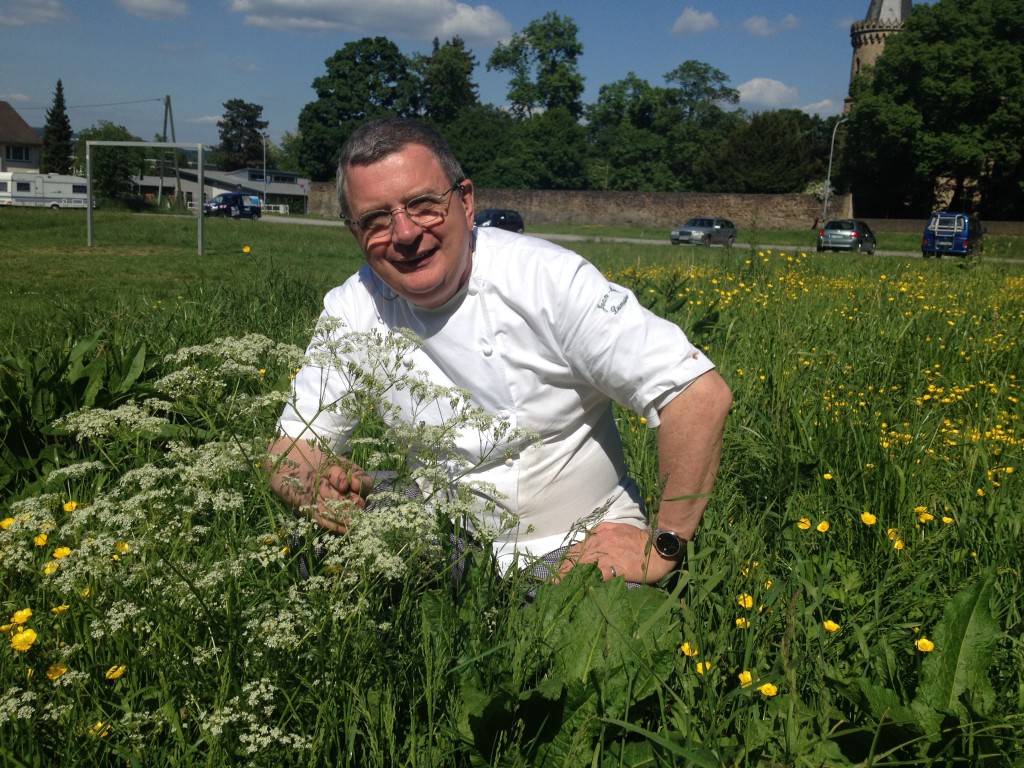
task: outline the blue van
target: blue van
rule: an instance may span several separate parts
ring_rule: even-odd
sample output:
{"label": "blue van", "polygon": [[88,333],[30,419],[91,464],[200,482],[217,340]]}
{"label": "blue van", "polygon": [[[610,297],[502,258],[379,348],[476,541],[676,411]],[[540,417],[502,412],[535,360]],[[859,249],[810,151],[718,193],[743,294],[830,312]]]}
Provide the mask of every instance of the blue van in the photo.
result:
{"label": "blue van", "polygon": [[937,259],[946,253],[964,257],[983,253],[984,243],[983,238],[985,231],[977,217],[969,214],[949,212],[933,212],[929,219],[922,238],[922,257],[927,258],[934,255]]}

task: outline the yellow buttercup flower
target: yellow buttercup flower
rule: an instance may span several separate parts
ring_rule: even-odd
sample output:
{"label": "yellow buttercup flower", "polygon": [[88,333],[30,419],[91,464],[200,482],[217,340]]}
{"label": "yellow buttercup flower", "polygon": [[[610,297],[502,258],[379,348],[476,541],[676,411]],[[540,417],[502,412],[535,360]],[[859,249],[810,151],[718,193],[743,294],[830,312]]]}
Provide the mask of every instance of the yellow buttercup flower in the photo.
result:
{"label": "yellow buttercup flower", "polygon": [[699,651],[697,647],[691,646],[689,642],[684,642],[680,649],[683,654],[688,657],[694,657],[698,655]]}
{"label": "yellow buttercup flower", "polygon": [[116,544],[116,551],[120,554],[128,554],[130,551],[130,546],[125,542],[121,541]]}
{"label": "yellow buttercup flower", "polygon": [[740,629],[745,629],[749,628],[750,624],[749,620],[745,617],[740,617],[735,620],[736,627]]}
{"label": "yellow buttercup flower", "polygon": [[67,557],[71,555],[72,550],[67,547],[60,547],[55,549],[52,555],[53,559],[62,559]]}
{"label": "yellow buttercup flower", "polygon": [[934,642],[923,636],[914,642],[915,647],[919,652],[926,653],[933,651],[935,647]]}
{"label": "yellow buttercup flower", "polygon": [[861,513],[860,519],[863,523],[868,526],[874,525],[877,521],[877,517],[869,511],[865,511]]}
{"label": "yellow buttercup flower", "polygon": [[13,615],[11,620],[12,624],[25,624],[33,614],[32,610],[30,608],[26,608],[16,611]]}
{"label": "yellow buttercup flower", "polygon": [[934,520],[934,515],[926,511],[918,514],[918,518],[920,523],[926,523]]}
{"label": "yellow buttercup flower", "polygon": [[50,561],[44,566],[43,571],[44,575],[50,575],[59,569],[60,563],[56,561]]}
{"label": "yellow buttercup flower", "polygon": [[46,675],[51,681],[55,681],[67,672],[68,668],[66,665],[58,663],[54,663],[47,668]]}
{"label": "yellow buttercup flower", "polygon": [[99,721],[88,730],[88,735],[92,738],[105,738],[110,734],[111,730],[109,724],[103,722],[103,721]]}
{"label": "yellow buttercup flower", "polygon": [[809,518],[805,517],[801,517],[797,523],[797,527],[802,530],[808,530],[811,528],[812,524]]}
{"label": "yellow buttercup flower", "polygon": [[697,673],[702,675],[706,672],[710,670],[710,662],[697,662],[696,669]]}
{"label": "yellow buttercup flower", "polygon": [[740,595],[737,599],[738,604],[743,608],[748,609],[752,608],[753,604],[753,597],[749,594],[745,593]]}
{"label": "yellow buttercup flower", "polygon": [[46,533],[42,533],[36,536],[35,536],[33,540],[35,545],[38,547],[42,547],[46,545],[48,537]]}
{"label": "yellow buttercup flower", "polygon": [[247,254],[251,253],[251,248],[249,245],[245,245],[242,249],[243,254]]}
{"label": "yellow buttercup flower", "polygon": [[12,649],[21,652],[27,652],[37,640],[37,633],[31,629],[25,629],[12,636],[10,643]]}
{"label": "yellow buttercup flower", "polygon": [[774,684],[770,683],[765,683],[760,686],[756,689],[765,696],[770,698],[778,694],[778,688]]}
{"label": "yellow buttercup flower", "polygon": [[824,473],[823,476],[824,479],[829,481],[833,479],[833,475],[830,473]]}
{"label": "yellow buttercup flower", "polygon": [[70,606],[65,604],[51,608],[51,613],[54,615],[60,615],[64,613],[68,610]]}
{"label": "yellow buttercup flower", "polygon": [[8,530],[15,522],[15,518],[8,517],[0,521],[0,529],[4,530]]}
{"label": "yellow buttercup flower", "polygon": [[905,547],[905,541],[901,538],[897,538],[894,542],[893,547],[897,550],[903,550]]}
{"label": "yellow buttercup flower", "polygon": [[75,511],[78,507],[78,502],[73,500],[69,500],[63,504],[63,510],[69,513]]}
{"label": "yellow buttercup flower", "polygon": [[830,633],[834,633],[840,629],[840,625],[836,622],[830,619],[823,622],[823,626],[826,631]]}
{"label": "yellow buttercup flower", "polygon": [[740,672],[738,676],[741,687],[745,688],[750,686],[753,681],[752,674],[748,671],[744,671]]}
{"label": "yellow buttercup flower", "polygon": [[111,680],[116,680],[123,676],[126,670],[126,665],[114,665],[107,670],[105,674],[106,679]]}
{"label": "yellow buttercup flower", "polygon": [[826,520],[822,520],[816,527],[818,531],[823,533],[828,531],[830,527],[830,523]]}

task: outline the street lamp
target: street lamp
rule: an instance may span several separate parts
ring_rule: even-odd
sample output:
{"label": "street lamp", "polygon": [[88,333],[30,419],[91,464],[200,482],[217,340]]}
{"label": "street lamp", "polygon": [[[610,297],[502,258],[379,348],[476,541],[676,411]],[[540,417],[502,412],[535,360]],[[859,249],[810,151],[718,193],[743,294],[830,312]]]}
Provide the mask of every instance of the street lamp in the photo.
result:
{"label": "street lamp", "polygon": [[261,136],[263,140],[263,181],[264,187],[263,204],[263,208],[266,208],[267,204],[267,170],[266,166],[267,152],[267,137],[266,133],[262,133]]}
{"label": "street lamp", "polygon": [[823,223],[828,219],[827,215],[829,195],[831,183],[831,174],[835,142],[838,129],[841,124],[849,121],[849,118],[842,118],[835,123],[832,135],[829,159],[827,175],[824,192],[824,201],[822,219]]}

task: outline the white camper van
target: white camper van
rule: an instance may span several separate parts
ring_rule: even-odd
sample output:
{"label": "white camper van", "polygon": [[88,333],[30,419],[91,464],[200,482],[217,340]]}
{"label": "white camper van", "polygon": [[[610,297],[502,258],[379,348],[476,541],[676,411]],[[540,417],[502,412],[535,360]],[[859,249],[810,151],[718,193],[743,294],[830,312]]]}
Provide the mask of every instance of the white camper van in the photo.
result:
{"label": "white camper van", "polygon": [[68,175],[21,172],[1,172],[0,177],[0,205],[47,207],[54,209],[65,208],[85,208],[87,204],[87,179],[80,177]]}

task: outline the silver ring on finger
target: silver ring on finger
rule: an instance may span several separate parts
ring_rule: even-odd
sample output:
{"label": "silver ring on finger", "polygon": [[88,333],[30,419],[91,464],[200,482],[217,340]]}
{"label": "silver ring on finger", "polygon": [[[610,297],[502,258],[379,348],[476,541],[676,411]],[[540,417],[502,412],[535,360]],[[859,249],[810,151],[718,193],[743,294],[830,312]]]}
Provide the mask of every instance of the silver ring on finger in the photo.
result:
{"label": "silver ring on finger", "polygon": [[612,579],[617,577],[617,572],[615,567],[614,566],[610,566],[610,571]]}

